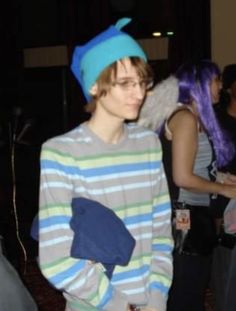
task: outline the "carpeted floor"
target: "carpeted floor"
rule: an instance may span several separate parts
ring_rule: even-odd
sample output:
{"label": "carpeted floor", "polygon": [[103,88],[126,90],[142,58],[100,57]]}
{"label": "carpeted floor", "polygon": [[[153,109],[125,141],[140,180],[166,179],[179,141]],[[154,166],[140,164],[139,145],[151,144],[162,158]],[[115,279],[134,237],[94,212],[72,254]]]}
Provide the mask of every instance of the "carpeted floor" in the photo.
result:
{"label": "carpeted floor", "polygon": [[[30,291],[36,302],[39,308],[39,311],[64,311],[65,307],[65,301],[61,293],[54,289],[47,281],[42,275],[38,267],[36,260],[28,260],[26,267],[26,272],[21,275],[27,287]],[[213,305],[213,301],[212,296],[210,291],[207,291],[206,296],[206,311],[214,311]]]}

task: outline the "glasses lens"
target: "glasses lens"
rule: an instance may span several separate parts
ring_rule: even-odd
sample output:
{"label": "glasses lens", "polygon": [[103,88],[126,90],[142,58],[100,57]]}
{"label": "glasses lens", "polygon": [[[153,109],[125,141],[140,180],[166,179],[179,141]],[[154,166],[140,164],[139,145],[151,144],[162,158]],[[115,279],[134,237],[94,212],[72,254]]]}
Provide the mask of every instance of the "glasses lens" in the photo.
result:
{"label": "glasses lens", "polygon": [[127,91],[128,91],[134,88],[138,85],[144,90],[148,90],[152,88],[153,86],[153,80],[148,79],[144,79],[137,82],[138,81],[129,80],[119,81],[115,81],[111,84],[114,86],[118,85],[122,90]]}

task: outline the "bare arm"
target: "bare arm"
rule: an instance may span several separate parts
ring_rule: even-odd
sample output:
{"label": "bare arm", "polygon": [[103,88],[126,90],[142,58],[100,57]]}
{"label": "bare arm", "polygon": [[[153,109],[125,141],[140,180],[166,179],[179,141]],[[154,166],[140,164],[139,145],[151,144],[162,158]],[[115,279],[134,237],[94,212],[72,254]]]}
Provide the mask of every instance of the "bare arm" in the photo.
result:
{"label": "bare arm", "polygon": [[219,182],[213,182],[196,175],[194,173],[193,169],[196,156],[197,149],[198,143],[198,126],[197,119],[190,111],[186,110],[182,110],[174,115],[169,123],[169,127],[172,133],[172,157],[173,175],[173,179],[177,186],[190,190],[197,192],[217,193],[230,198],[236,198],[236,186],[234,185],[223,184]]}

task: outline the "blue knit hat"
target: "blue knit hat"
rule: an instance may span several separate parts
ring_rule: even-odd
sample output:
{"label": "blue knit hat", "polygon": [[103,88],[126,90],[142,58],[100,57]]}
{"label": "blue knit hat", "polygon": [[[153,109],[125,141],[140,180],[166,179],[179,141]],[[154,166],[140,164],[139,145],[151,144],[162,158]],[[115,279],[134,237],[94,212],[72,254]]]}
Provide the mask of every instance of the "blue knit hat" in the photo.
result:
{"label": "blue knit hat", "polygon": [[89,101],[91,98],[89,91],[96,81],[103,70],[116,61],[126,57],[139,57],[145,61],[147,60],[145,53],[136,41],[129,35],[119,30],[132,20],[129,18],[123,18],[117,21],[115,26],[111,26],[106,30],[98,35],[82,46],[76,46],[72,58],[71,69],[81,86],[86,99]]}

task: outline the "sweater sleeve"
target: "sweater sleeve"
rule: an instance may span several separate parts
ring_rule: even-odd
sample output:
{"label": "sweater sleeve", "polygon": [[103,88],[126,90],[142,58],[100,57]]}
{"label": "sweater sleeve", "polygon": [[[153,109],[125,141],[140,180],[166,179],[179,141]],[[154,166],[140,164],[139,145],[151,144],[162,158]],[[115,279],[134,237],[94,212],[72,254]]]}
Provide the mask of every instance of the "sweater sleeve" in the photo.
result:
{"label": "sweater sleeve", "polygon": [[148,306],[155,308],[159,311],[164,311],[166,308],[168,293],[172,281],[173,269],[172,257],[173,245],[171,222],[171,206],[166,177],[161,159],[162,159],[162,151],[160,150],[158,157],[160,162],[157,182],[154,188],[153,220],[153,231],[152,252],[153,250],[152,258],[151,271],[149,285],[150,296]]}
{"label": "sweater sleeve", "polygon": [[74,160],[67,153],[59,152],[56,147],[48,146],[46,142],[42,147],[40,163],[41,167],[40,184],[39,236],[39,262],[40,268],[43,274],[53,286],[62,291],[66,299],[68,304],[72,310],[108,310],[121,311],[126,310],[127,302],[126,296],[114,289],[100,264],[96,264],[86,260],[73,258],[70,256],[70,252],[73,238],[73,232],[70,226],[70,222],[72,215],[71,203],[74,189],[73,184],[73,177],[78,169],[74,164]]}

